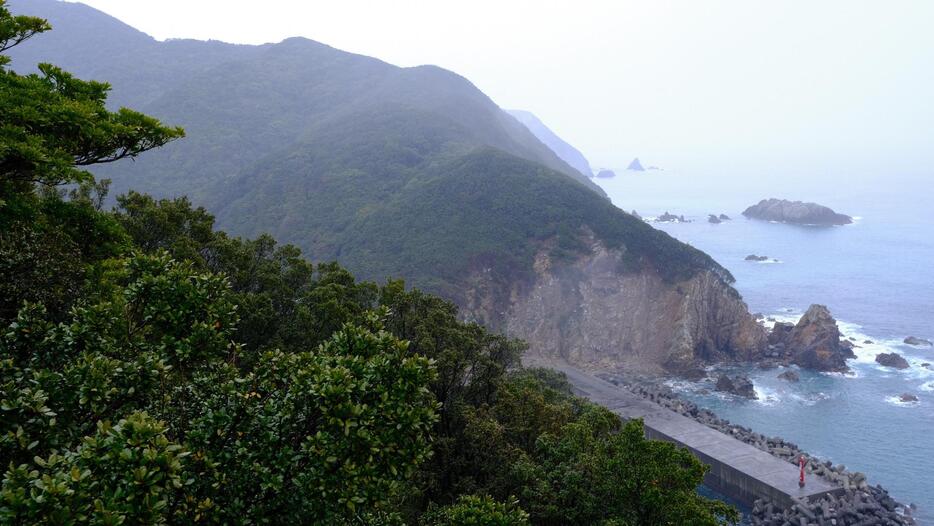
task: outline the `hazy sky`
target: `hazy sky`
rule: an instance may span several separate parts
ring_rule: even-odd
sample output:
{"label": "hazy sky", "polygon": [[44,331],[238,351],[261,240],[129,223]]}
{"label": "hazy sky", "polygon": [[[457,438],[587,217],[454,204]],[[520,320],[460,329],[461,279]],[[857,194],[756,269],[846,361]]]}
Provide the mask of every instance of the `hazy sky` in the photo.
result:
{"label": "hazy sky", "polygon": [[934,162],[934,4],[928,0],[769,1],[737,0],[548,1],[544,0],[402,1],[172,0],[84,0],[159,39],[185,37],[244,43],[274,42],[290,36],[305,36],[348,51],[371,55],[398,65],[436,64],[463,74],[504,108],[528,109],[586,154],[594,166],[624,166],[635,155],[645,163],[680,168],[755,168],[763,172],[822,171],[928,170]]}

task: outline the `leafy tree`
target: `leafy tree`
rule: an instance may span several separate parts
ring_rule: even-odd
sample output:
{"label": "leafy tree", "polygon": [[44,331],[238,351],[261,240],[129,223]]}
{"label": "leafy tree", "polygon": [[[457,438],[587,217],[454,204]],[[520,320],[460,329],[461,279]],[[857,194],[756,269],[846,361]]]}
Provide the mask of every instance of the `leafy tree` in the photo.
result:
{"label": "leafy tree", "polygon": [[[525,344],[459,320],[454,304],[391,281],[382,287],[359,281],[337,263],[310,264],[293,245],[280,246],[269,236],[243,240],[213,230],[214,217],[183,198],[158,201],[136,192],[120,197],[114,213],[100,210],[108,181],[96,182],[82,167],[133,156],[180,136],[181,131],[126,109],[111,114],[104,107],[107,85],[82,81],[46,64],[39,75],[19,76],[4,68],[0,73],[0,421],[0,522],[14,524],[316,524],[423,525],[614,524],[714,524],[735,519],[735,511],[695,494],[705,468],[684,450],[645,439],[639,421],[623,424],[612,413],[572,396],[566,379],[552,372],[520,369]],[[43,20],[11,16],[0,0],[0,52],[49,28]],[[559,242],[559,249],[573,253],[576,244]],[[55,185],[77,183],[64,191]]]}
{"label": "leafy tree", "polygon": [[[8,57],[0,56],[0,140],[0,198],[12,190],[24,191],[33,183],[55,185],[89,180],[90,176],[82,167],[134,157],[147,150],[161,146],[185,134],[181,129],[163,126],[158,120],[125,108],[113,113],[106,109],[105,102],[110,87],[105,83],[79,80],[61,69],[49,64],[39,64],[40,74],[19,75],[4,67],[9,63]],[[0,2],[0,52],[8,50],[36,34],[49,30],[48,22],[34,17],[13,16],[5,6],[5,0]]]}
{"label": "leafy tree", "polygon": [[459,498],[455,504],[430,510],[426,513],[421,522],[422,526],[525,526],[529,524],[528,514],[521,510],[515,501],[507,503],[500,503],[487,496],[473,496],[469,495]]}
{"label": "leafy tree", "polygon": [[144,413],[134,413],[114,425],[104,422],[98,423],[96,434],[86,437],[75,449],[35,459],[35,467],[20,466],[7,470],[0,493],[0,519],[5,524],[91,524],[108,525],[131,524],[165,524],[172,503],[191,481],[183,479],[183,460],[189,453],[166,437],[166,427]]}
{"label": "leafy tree", "polygon": [[[41,306],[26,306],[0,342],[0,463],[8,468],[4,513],[20,514],[23,480],[56,476],[58,463],[34,476],[27,475],[45,466],[32,458],[56,458],[56,451],[71,449],[107,420],[125,419],[142,410],[166,426],[165,437],[194,453],[181,467],[187,473],[185,498],[170,499],[162,514],[174,509],[186,516],[205,515],[226,522],[258,523],[287,521],[328,523],[387,506],[429,454],[429,433],[434,421],[435,402],[427,388],[433,376],[427,359],[409,354],[404,343],[380,329],[379,317],[368,315],[365,327],[346,324],[316,350],[291,353],[267,351],[251,372],[236,367],[238,346],[229,339],[236,333],[236,311],[224,277],[198,271],[189,263],[175,261],[164,255],[136,256],[109,272],[97,302],[79,306],[65,323],[48,322]],[[61,510],[78,510],[68,517],[79,518],[95,493],[88,489],[89,502],[73,502]],[[74,453],[92,463],[88,448]],[[87,483],[101,485],[92,468]],[[29,493],[37,506],[48,499]]]}

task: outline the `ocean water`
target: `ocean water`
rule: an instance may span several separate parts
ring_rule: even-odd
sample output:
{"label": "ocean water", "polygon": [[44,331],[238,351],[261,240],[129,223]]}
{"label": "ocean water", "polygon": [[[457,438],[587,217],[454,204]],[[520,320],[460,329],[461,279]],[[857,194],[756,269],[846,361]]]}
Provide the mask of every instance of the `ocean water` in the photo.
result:
{"label": "ocean water", "polygon": [[[857,359],[848,362],[854,373],[848,376],[800,371],[801,381],[795,385],[775,378],[783,369],[744,368],[741,372],[752,378],[760,400],[747,401],[705,392],[711,384],[671,381],[681,394],[725,418],[771,436],[782,436],[814,455],[868,474],[870,484],[883,484],[900,502],[917,504],[921,524],[934,524],[934,370],[921,365],[934,362],[934,348],[905,346],[901,341],[908,335],[934,340],[934,215],[929,207],[934,193],[924,181],[879,176],[850,181],[819,180],[785,187],[766,180],[737,185],[737,179],[662,171],[637,173],[620,171],[616,178],[598,181],[619,208],[638,211],[643,217],[657,216],[668,211],[694,221],[686,224],[652,224],[678,239],[705,251],[735,275],[736,287],[752,310],[782,321],[796,321],[812,302],[828,305],[845,336],[855,339]],[[740,213],[748,206],[769,197],[815,201],[857,218],[853,225],[826,228],[793,226],[745,219]],[[904,372],[885,368],[873,362],[877,353],[898,352],[912,365]],[[743,261],[748,254],[766,255],[778,262],[758,263]],[[720,224],[707,223],[707,214],[727,214],[733,219]],[[901,403],[897,397],[905,392],[918,396],[919,402]]]}

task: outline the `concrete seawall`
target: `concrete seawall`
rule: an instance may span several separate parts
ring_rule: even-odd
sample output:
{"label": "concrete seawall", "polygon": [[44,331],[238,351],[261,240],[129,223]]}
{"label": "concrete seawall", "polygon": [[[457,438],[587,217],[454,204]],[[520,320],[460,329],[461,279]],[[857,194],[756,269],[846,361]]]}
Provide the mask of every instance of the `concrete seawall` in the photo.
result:
{"label": "concrete seawall", "polygon": [[687,448],[703,462],[711,467],[705,479],[705,484],[726,496],[751,506],[756,499],[763,498],[780,507],[791,507],[796,499],[807,500],[829,494],[841,495],[845,490],[814,476],[807,476],[805,488],[798,487],[798,469],[793,465],[732,437],[642,398],[594,376],[569,366],[554,367],[565,373],[579,394],[611,410],[625,419],[642,418],[645,423],[645,433],[648,438],[668,441]]}

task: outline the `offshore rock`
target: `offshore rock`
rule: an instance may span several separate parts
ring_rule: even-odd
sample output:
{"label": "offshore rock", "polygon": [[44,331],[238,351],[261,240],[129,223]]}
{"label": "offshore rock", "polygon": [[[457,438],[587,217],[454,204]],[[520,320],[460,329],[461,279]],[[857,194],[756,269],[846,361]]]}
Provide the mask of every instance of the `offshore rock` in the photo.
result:
{"label": "offshore rock", "polygon": [[691,221],[685,219],[684,215],[678,215],[672,214],[667,211],[665,213],[655,219],[655,222],[662,223],[686,223]]}
{"label": "offshore rock", "polygon": [[603,169],[598,171],[595,177],[600,178],[612,178],[616,176],[615,172],[612,170],[607,169]]}
{"label": "offshore rock", "polygon": [[898,369],[908,369],[910,366],[906,359],[897,353],[880,353],[875,358],[875,362],[883,366]]}
{"label": "offshore rock", "polygon": [[644,169],[639,159],[637,158],[636,158],[628,165],[627,170],[638,171],[644,171]]}
{"label": "offshore rock", "polygon": [[718,379],[715,388],[716,391],[725,392],[753,400],[758,399],[753,383],[748,377],[742,376],[730,377],[726,375],[721,375]]}
{"label": "offshore rock", "polygon": [[913,336],[910,336],[904,339],[904,343],[909,345],[916,346],[930,346],[934,345],[931,341]]}
{"label": "offshore rock", "polygon": [[852,223],[852,217],[837,213],[828,207],[817,204],[796,201],[773,199],[763,200],[757,204],[749,207],[742,214],[748,218],[804,225],[815,225],[820,226],[843,225]]}
{"label": "offshore rock", "polygon": [[788,324],[776,323],[769,337],[769,343],[776,346],[782,345],[791,362],[803,368],[828,372],[849,372],[846,360],[855,357],[852,350],[843,345],[836,322],[825,305],[812,305],[793,328]]}

